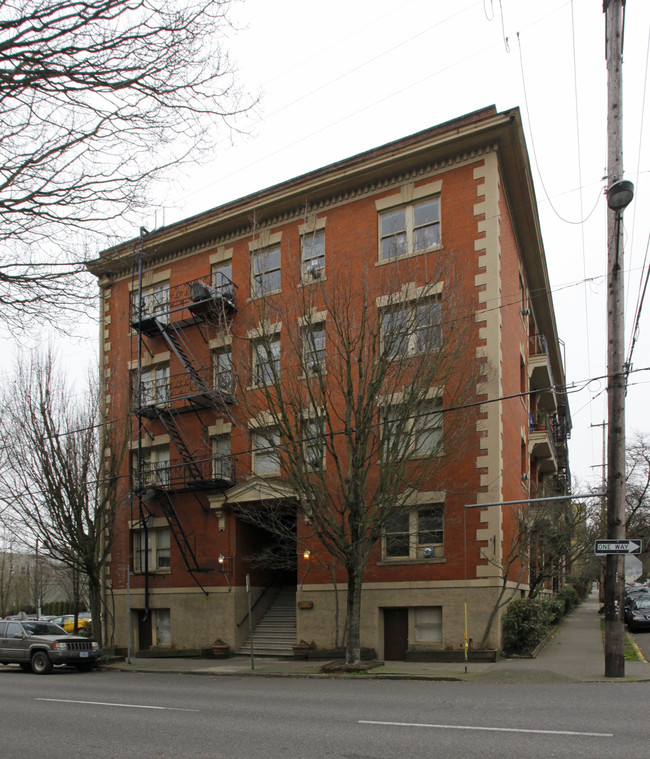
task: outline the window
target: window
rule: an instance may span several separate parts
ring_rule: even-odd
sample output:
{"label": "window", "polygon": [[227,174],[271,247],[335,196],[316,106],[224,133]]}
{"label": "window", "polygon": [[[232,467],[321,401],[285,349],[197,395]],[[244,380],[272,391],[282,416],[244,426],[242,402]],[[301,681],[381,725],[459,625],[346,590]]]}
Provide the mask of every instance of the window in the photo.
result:
{"label": "window", "polygon": [[212,281],[215,293],[227,299],[232,300],[234,296],[234,288],[232,278],[232,262],[213,267],[212,274]]}
{"label": "window", "polygon": [[155,635],[154,643],[157,645],[170,645],[172,641],[171,638],[171,626],[170,609],[156,609],[152,611],[154,623]]}
{"label": "window", "polygon": [[303,363],[306,374],[315,373],[321,371],[325,363],[325,344],[326,336],[324,323],[318,323],[320,324],[307,326],[303,330]]}
{"label": "window", "polygon": [[254,341],[252,345],[253,355],[253,383],[258,386],[271,384],[280,376],[280,338],[278,336],[260,340]]}
{"label": "window", "polygon": [[387,211],[380,214],[380,260],[387,260],[427,250],[440,245],[440,227],[439,198],[431,198],[427,200]]}
{"label": "window", "polygon": [[169,400],[170,386],[170,377],[168,364],[144,369],[141,374],[140,390],[138,401],[141,407],[151,406],[167,402]]}
{"label": "window", "polygon": [[138,321],[150,317],[157,317],[160,321],[167,322],[169,318],[170,300],[170,294],[169,283],[163,283],[151,287],[143,288],[141,294],[134,292],[132,298],[133,321]]}
{"label": "window", "polygon": [[280,270],[281,258],[280,246],[254,252],[251,257],[252,265],[252,297],[258,297],[281,289],[281,272]]}
{"label": "window", "polygon": [[307,282],[320,279],[323,276],[325,264],[325,235],[324,231],[319,231],[306,234],[301,237],[302,251],[303,281]]}
{"label": "window", "polygon": [[386,559],[404,559],[423,560],[444,557],[444,551],[444,506],[440,504],[435,504],[410,511],[397,514],[389,520],[385,528],[384,541],[384,554]]}
{"label": "window", "polygon": [[266,430],[254,432],[252,436],[253,472],[258,475],[277,474],[280,470],[280,458],[279,454],[280,438],[279,434],[274,429],[264,429]]}
{"label": "window", "polygon": [[432,643],[442,642],[442,606],[434,607],[415,607],[415,642]]}
{"label": "window", "polygon": [[232,476],[231,449],[231,439],[229,434],[224,435],[219,435],[212,438],[212,448],[213,472],[212,470],[213,479],[221,480],[223,479],[230,480]]}
{"label": "window", "polygon": [[397,404],[388,407],[385,412],[384,421],[384,433],[385,437],[384,454],[387,459],[395,460],[405,456],[414,457],[421,457],[439,454],[442,442],[442,422],[441,401],[438,399],[434,401],[428,401],[418,407],[414,405],[408,407]]}
{"label": "window", "polygon": [[413,446],[412,455],[417,456],[424,456],[434,454],[438,452],[440,448],[442,440],[442,414],[440,410],[441,405],[440,401],[435,403],[431,402],[418,414],[413,421]]}
{"label": "window", "polygon": [[226,394],[230,394],[234,391],[232,368],[232,354],[230,346],[213,352],[212,356],[213,372],[213,387],[218,391]]}
{"label": "window", "polygon": [[314,419],[304,420],[302,428],[304,457],[307,469],[317,469],[323,467],[325,454],[324,435],[324,420],[319,417]]}
{"label": "window", "polygon": [[170,533],[169,528],[150,528],[146,530],[138,529],[133,531],[133,572],[145,572],[145,552],[147,555],[148,571],[152,572],[168,570],[170,566]]}
{"label": "window", "polygon": [[429,351],[441,349],[442,341],[441,318],[441,304],[439,299],[431,299],[421,302],[404,304],[399,306],[384,310],[381,316],[381,328],[383,349],[390,358],[403,357]]}
{"label": "window", "polygon": [[156,448],[147,448],[142,450],[141,456],[139,461],[136,453],[133,458],[134,484],[134,488],[142,488],[151,485],[163,487],[167,487],[170,483],[170,455],[168,447],[160,447]]}

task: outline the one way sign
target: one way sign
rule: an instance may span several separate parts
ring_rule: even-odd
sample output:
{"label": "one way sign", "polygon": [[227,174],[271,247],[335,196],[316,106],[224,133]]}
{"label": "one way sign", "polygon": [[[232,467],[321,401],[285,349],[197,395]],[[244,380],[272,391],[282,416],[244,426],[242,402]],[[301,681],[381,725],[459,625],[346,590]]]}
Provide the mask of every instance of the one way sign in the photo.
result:
{"label": "one way sign", "polygon": [[596,540],[594,550],[595,555],[617,554],[636,554],[641,553],[642,547],[642,540],[625,540]]}

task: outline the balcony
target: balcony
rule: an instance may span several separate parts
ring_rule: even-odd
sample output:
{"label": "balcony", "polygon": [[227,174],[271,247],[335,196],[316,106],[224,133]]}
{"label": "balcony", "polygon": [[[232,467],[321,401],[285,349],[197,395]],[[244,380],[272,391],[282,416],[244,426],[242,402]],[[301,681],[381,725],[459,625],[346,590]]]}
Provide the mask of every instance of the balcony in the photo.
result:
{"label": "balcony", "polygon": [[177,459],[166,462],[144,465],[132,473],[133,488],[137,491],[151,488],[173,492],[192,489],[221,489],[230,487],[236,484],[234,457],[227,455],[217,455],[188,461]]}
{"label": "balcony", "polygon": [[528,366],[530,391],[538,394],[538,405],[549,410],[555,410],[557,406],[554,387],[554,380],[546,337],[540,334],[529,336],[529,349]]}
{"label": "balcony", "polygon": [[555,472],[558,468],[557,425],[555,417],[544,410],[539,410],[532,414],[530,420],[529,443],[531,457],[537,459],[538,470],[542,473]]}
{"label": "balcony", "polygon": [[216,272],[212,282],[210,277],[196,279],[170,287],[163,287],[151,292],[143,292],[141,296],[135,291],[132,297],[130,322],[132,328],[149,337],[153,337],[161,333],[160,325],[168,324],[171,320],[171,315],[175,315],[175,322],[183,321],[183,311],[186,317],[191,316],[189,324],[197,320],[216,321],[224,320],[237,312],[236,299],[236,287],[232,281],[221,272]]}
{"label": "balcony", "polygon": [[208,369],[199,369],[191,373],[183,373],[164,378],[154,378],[140,382],[140,392],[134,400],[134,408],[135,412],[148,418],[155,418],[159,413],[171,408],[185,405],[191,408],[223,407],[233,403],[235,390],[235,375],[228,371],[214,372]]}

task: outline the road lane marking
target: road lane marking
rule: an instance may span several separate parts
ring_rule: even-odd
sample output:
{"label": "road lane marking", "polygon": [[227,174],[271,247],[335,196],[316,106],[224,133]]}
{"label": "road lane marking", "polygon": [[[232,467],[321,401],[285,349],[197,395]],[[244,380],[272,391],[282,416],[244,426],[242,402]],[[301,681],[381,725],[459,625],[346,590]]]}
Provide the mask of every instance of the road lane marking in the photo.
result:
{"label": "road lane marking", "polygon": [[522,733],[532,734],[557,735],[586,736],[597,737],[607,737],[612,738],[615,734],[609,733],[570,731],[497,727],[488,727],[459,725],[397,722],[381,721],[359,720],[359,724],[412,727],[421,727],[438,729],[466,730]]}
{"label": "road lane marking", "polygon": [[93,705],[117,707],[140,709],[161,710],[165,710],[189,712],[198,712],[198,709],[192,709],[168,707],[147,705],[117,703],[76,700],[66,699],[44,698],[39,697],[34,700],[53,702],[81,704],[86,705]]}

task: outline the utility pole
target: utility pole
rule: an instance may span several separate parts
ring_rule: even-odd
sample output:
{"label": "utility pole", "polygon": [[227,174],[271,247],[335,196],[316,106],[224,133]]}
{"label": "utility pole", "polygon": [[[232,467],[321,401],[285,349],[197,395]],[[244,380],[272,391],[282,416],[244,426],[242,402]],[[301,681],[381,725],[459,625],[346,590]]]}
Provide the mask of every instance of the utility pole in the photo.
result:
{"label": "utility pole", "polygon": [[[625,0],[603,0],[603,10],[606,15],[606,44],[608,107],[607,125],[608,143],[607,173],[608,177],[607,200],[608,204],[607,227],[608,260],[607,323],[608,345],[608,431],[607,470],[607,538],[617,540],[625,539],[625,388],[626,380],[624,347],[624,271],[622,213],[633,197],[633,183],[623,180],[622,135],[622,56]],[[624,652],[623,600],[624,592],[624,555],[608,554],[606,558],[605,579],[605,677],[623,677],[625,673]]]}

